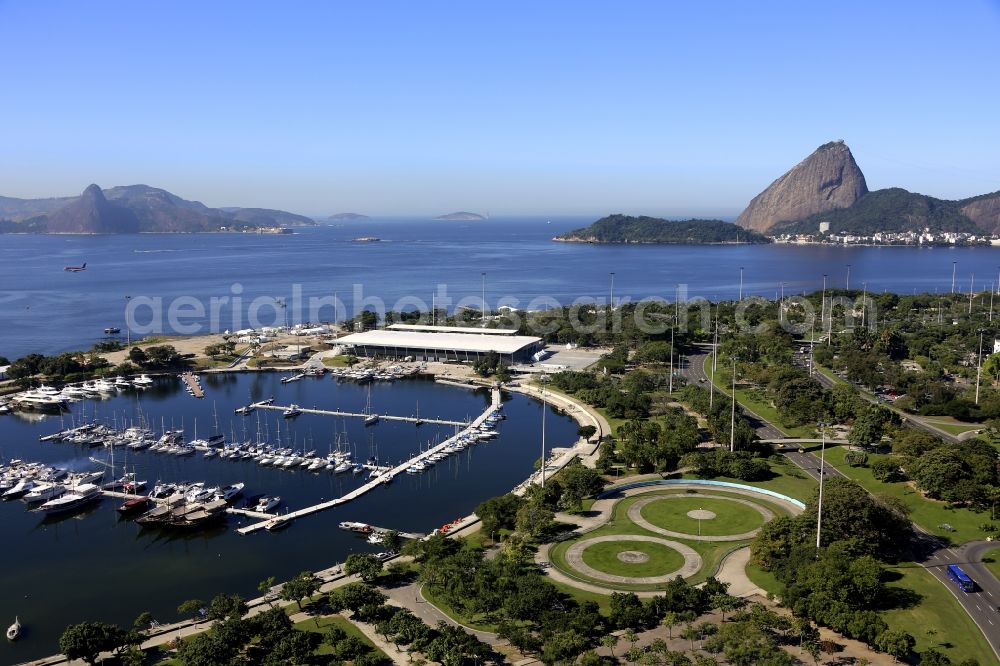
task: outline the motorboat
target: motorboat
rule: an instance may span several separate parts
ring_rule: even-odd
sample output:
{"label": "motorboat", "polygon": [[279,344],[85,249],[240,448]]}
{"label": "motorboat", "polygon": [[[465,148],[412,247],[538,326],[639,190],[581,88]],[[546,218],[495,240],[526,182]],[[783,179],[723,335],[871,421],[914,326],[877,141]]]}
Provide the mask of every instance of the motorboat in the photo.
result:
{"label": "motorboat", "polygon": [[151,500],[146,497],[127,499],[123,504],[118,507],[117,510],[121,515],[128,515],[144,511],[149,507]]}
{"label": "motorboat", "polygon": [[294,520],[294,517],[280,516],[269,521],[265,528],[270,532],[278,531],[289,527]]}
{"label": "motorboat", "polygon": [[221,489],[219,495],[225,502],[230,502],[243,493],[245,486],[241,481],[240,483],[231,484]]}
{"label": "motorboat", "polygon": [[16,616],[13,624],[9,626],[6,632],[6,636],[9,641],[16,641],[20,636],[22,632],[22,626],[20,622],[18,617]]}
{"label": "motorboat", "polygon": [[260,498],[254,510],[258,512],[265,513],[272,511],[280,505],[281,501],[280,496],[269,497],[268,495]]}
{"label": "motorboat", "polygon": [[352,469],[353,465],[348,461],[344,461],[336,465],[334,472],[338,474],[345,472]]}
{"label": "motorboat", "polygon": [[373,425],[379,422],[379,415],[375,414],[368,414],[364,419],[364,425]]}
{"label": "motorboat", "polygon": [[282,412],[284,418],[294,418],[298,416],[302,413],[300,408],[296,404],[292,404]]}
{"label": "motorboat", "polygon": [[133,385],[138,388],[148,388],[154,384],[154,380],[147,375],[144,374],[132,380]]}
{"label": "motorboat", "polygon": [[102,495],[99,487],[92,484],[82,484],[71,487],[62,495],[46,502],[35,510],[47,514],[63,513],[77,509],[100,499]]}
{"label": "motorboat", "polygon": [[3,493],[1,497],[5,501],[18,499],[28,494],[36,485],[33,479],[26,478],[22,478],[12,487]]}
{"label": "motorboat", "polygon": [[55,483],[43,483],[37,485],[29,492],[20,499],[27,504],[34,504],[47,501],[58,497],[65,493],[66,489],[63,485]]}
{"label": "motorboat", "polygon": [[362,522],[345,521],[338,524],[339,529],[366,534],[370,534],[373,530],[372,526]]}

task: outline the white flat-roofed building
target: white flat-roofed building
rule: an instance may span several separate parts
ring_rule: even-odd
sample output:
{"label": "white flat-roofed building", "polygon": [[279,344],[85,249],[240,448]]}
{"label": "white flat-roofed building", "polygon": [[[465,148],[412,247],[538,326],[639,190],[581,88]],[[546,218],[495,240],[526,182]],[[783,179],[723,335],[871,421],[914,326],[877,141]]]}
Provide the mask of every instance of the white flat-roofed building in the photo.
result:
{"label": "white flat-roofed building", "polygon": [[[515,335],[510,333],[491,334],[491,329],[464,329],[460,327],[423,327],[419,330],[391,328],[348,335],[338,339],[337,343],[364,357],[411,358],[421,361],[443,361],[447,360],[474,361],[492,352],[499,354],[502,359],[510,363],[529,361],[534,353],[543,348],[542,341],[539,337]],[[455,332],[469,330],[474,332]]]}
{"label": "white flat-roofed building", "polygon": [[512,336],[517,334],[517,329],[492,328],[476,327],[461,327],[405,324],[391,324],[384,330],[397,331],[422,332],[433,333],[454,333],[478,335],[507,335]]}

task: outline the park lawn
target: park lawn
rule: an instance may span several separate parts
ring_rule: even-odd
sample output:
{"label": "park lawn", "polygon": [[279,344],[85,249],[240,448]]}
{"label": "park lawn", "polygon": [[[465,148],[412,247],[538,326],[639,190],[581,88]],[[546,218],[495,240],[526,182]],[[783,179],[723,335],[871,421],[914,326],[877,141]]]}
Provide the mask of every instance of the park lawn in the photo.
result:
{"label": "park lawn", "polygon": [[[353,636],[360,639],[376,654],[381,656],[387,661],[391,661],[389,657],[368,638],[354,623],[340,615],[329,615],[308,619],[294,624],[295,630],[312,632],[325,635],[331,626],[338,626],[349,636]],[[315,654],[322,655],[334,654],[332,646],[324,642],[317,650]]]}
{"label": "park lawn", "polygon": [[917,651],[935,648],[946,654],[955,663],[972,657],[982,664],[996,663],[996,657],[979,628],[964,611],[950,590],[920,566],[911,562],[887,569],[903,576],[900,580],[889,583],[889,587],[902,587],[915,592],[921,596],[921,600],[915,607],[882,612],[882,616],[891,628],[907,631],[915,637]]}
{"label": "park lawn", "polygon": [[1000,545],[998,547],[987,551],[984,553],[982,561],[984,565],[992,574],[996,578],[1000,579]]}
{"label": "park lawn", "polygon": [[[683,502],[694,495],[685,491],[666,488],[662,491],[642,494],[622,499],[615,503],[611,520],[606,524],[581,536],[580,539],[609,535],[621,535],[624,540],[630,534],[655,536],[675,540],[692,548],[702,557],[702,567],[697,573],[686,580],[694,585],[717,573],[721,560],[735,549],[747,545],[749,541],[695,541],[677,537],[669,537],[648,531],[631,522],[627,516],[628,508],[637,501],[658,495],[683,495],[686,500],[668,500],[668,502]],[[565,552],[576,539],[556,543],[549,551],[550,562],[565,574],[582,581],[624,591],[647,591],[662,589],[662,585],[646,585],[614,584],[590,578],[572,569],[565,560]],[[786,515],[785,509],[762,498],[754,497],[754,501],[771,510],[777,515]],[[616,563],[611,569],[603,569],[613,574],[626,575]],[[714,494],[725,494],[724,489],[708,488]],[[758,521],[748,529],[738,528],[740,532],[747,531],[760,525]],[[743,505],[731,503],[743,509]],[[636,573],[634,575],[656,575]]]}
{"label": "park lawn", "polygon": [[597,603],[601,612],[605,615],[610,614],[610,595],[606,595],[597,593],[571,586],[554,580],[549,581],[561,592],[574,599],[576,602],[581,603],[592,601]]}
{"label": "park lawn", "polygon": [[[817,482],[795,466],[783,456],[773,456],[769,460],[772,473],[772,478],[760,481],[746,481],[730,477],[721,476],[711,479],[746,485],[770,490],[804,502],[812,499],[818,486]],[[681,478],[688,479],[698,479],[698,476],[690,473],[685,473]]]}
{"label": "park lawn", "polygon": [[[736,534],[759,528],[764,524],[763,516],[751,507],[723,500],[693,496],[650,503],[642,509],[642,516],[658,527],[690,534],[702,534],[708,536]],[[696,510],[706,510],[716,513],[716,518],[709,520],[699,520],[689,517],[688,513]]]}
{"label": "park lawn", "polygon": [[926,417],[921,420],[936,428],[953,435],[960,435],[966,432],[971,431],[978,430],[984,427],[984,424],[978,423],[963,423],[952,420],[944,419],[928,418]]}
{"label": "park lawn", "polygon": [[[605,542],[592,545],[582,553],[583,560],[589,566],[615,575],[636,576],[656,576],[663,572],[679,569],[683,564],[684,560],[680,553],[661,544],[650,542],[631,542],[624,540],[619,542]],[[618,560],[618,554],[624,551],[641,552],[648,556],[649,560],[643,563],[627,564]]]}
{"label": "park lawn", "polygon": [[747,564],[745,570],[748,578],[756,585],[776,597],[780,596],[782,586],[772,572],[765,571],[752,562]]}
{"label": "park lawn", "polygon": [[[758,399],[752,395],[752,390],[737,388],[736,393],[737,402],[744,407],[774,426],[788,437],[797,438],[811,438],[815,436],[815,429],[812,425],[796,426],[785,426],[778,411],[768,402]],[[727,388],[731,383],[731,373],[720,369],[715,374],[716,390],[726,396],[731,396]],[[706,356],[704,364],[704,372],[711,378],[710,364],[711,356]]]}
{"label": "park lawn", "polygon": [[323,357],[322,360],[323,365],[327,367],[346,367],[350,365],[349,360],[349,356],[342,354],[331,357]]}
{"label": "park lawn", "polygon": [[[960,544],[968,541],[981,539],[990,534],[980,529],[981,524],[990,522],[988,512],[976,512],[966,508],[958,508],[950,509],[945,502],[926,498],[912,486],[905,482],[883,483],[873,477],[870,467],[852,467],[846,464],[844,460],[847,449],[841,446],[828,446],[826,452],[827,463],[832,464],[844,474],[860,483],[865,489],[876,495],[883,494],[897,498],[910,510],[910,519],[923,529],[950,542]],[[876,454],[869,454],[868,464],[888,456]],[[954,528],[950,531],[940,526],[946,524]]]}

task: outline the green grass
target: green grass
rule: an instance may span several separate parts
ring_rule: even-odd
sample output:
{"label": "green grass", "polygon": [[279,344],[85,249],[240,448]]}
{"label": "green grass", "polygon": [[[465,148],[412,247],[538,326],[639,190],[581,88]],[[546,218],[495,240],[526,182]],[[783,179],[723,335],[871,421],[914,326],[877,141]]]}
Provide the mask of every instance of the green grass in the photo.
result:
{"label": "green grass", "polygon": [[323,357],[322,360],[323,365],[327,367],[346,367],[350,365],[348,361],[349,357],[342,354],[332,357]]}
{"label": "green grass", "polygon": [[[763,419],[774,426],[788,437],[795,438],[812,438],[815,434],[815,429],[812,425],[798,426],[784,426],[780,413],[768,402],[757,398],[752,390],[737,387],[736,392],[737,402]],[[731,386],[731,372],[720,368],[715,374],[716,389],[725,396],[732,395],[726,387]],[[710,366],[712,356],[706,356],[703,368],[707,376],[712,377]]]}
{"label": "green grass", "polygon": [[[731,477],[720,476],[713,479],[767,489],[806,502],[814,496],[818,483],[785,458],[780,456],[773,456],[769,461],[773,477],[762,481],[745,481]],[[697,475],[687,473],[681,477],[685,479],[699,479]]]}
{"label": "green grass", "polygon": [[596,603],[599,607],[601,612],[606,615],[610,612],[610,595],[600,594],[568,585],[558,581],[549,580],[558,590],[580,603],[592,601]]}
{"label": "green grass", "polygon": [[992,574],[996,578],[1000,579],[1000,545],[998,547],[991,549],[984,553],[982,561],[984,565]]}
{"label": "green grass", "polygon": [[[826,452],[827,463],[833,465],[847,476],[855,480],[870,492],[877,495],[882,494],[898,498],[910,510],[910,519],[925,530],[953,543],[962,543],[983,538],[989,534],[980,529],[981,524],[990,522],[988,512],[976,512],[966,508],[949,508],[945,502],[926,498],[911,485],[905,482],[884,483],[875,479],[872,474],[870,467],[852,467],[846,464],[844,459],[847,449],[841,446],[828,446]],[[888,455],[869,454],[868,465]],[[950,530],[942,528],[945,523],[954,529]]]}
{"label": "green grass", "polygon": [[[354,636],[370,647],[373,652],[383,657],[387,661],[391,661],[387,654],[374,644],[353,622],[339,615],[312,618],[294,624],[296,630],[317,633],[324,635],[331,627],[336,626],[343,630],[349,636]],[[333,655],[333,648],[324,642],[314,653],[320,655]]]}
{"label": "green grass", "polygon": [[779,596],[782,587],[772,572],[765,571],[758,566],[752,563],[748,563],[745,570],[748,578],[756,585],[775,596]]}
{"label": "green grass", "polygon": [[[580,539],[609,535],[621,535],[623,540],[630,534],[638,534],[662,537],[663,535],[647,531],[631,522],[627,516],[628,508],[637,501],[659,495],[684,495],[686,499],[691,494],[682,490],[663,489],[665,490],[645,493],[620,500],[615,504],[611,520],[605,525],[584,535]],[[723,558],[735,549],[747,545],[748,541],[730,541],[722,542],[700,541],[691,541],[680,538],[672,538],[694,549],[702,557],[703,565],[699,571],[687,580],[694,584],[699,583],[716,572]],[[554,545],[549,552],[550,561],[565,574],[582,581],[609,588],[627,591],[646,591],[659,589],[663,586],[643,584],[636,585],[626,584],[610,584],[605,581],[593,579],[581,574],[570,567],[565,558],[565,551],[577,540],[568,540]],[[752,500],[772,510],[777,516],[785,513],[784,509],[762,498],[756,498]],[[711,494],[725,494],[724,490],[710,488]],[[727,503],[731,506],[742,506],[735,503]],[[668,500],[672,502],[682,502],[686,500]],[[654,572],[646,575],[655,575],[660,572]],[[634,549],[631,542],[628,549]],[[624,575],[617,572],[608,572]]]}
{"label": "green grass", "polygon": [[[637,577],[657,576],[680,569],[684,562],[683,556],[677,551],[662,544],[652,542],[628,541],[624,535],[620,541],[596,543],[586,548],[582,554],[583,562],[599,571],[614,575]],[[646,554],[649,558],[645,563],[627,563],[620,560],[617,555],[625,551],[634,551]]]}
{"label": "green grass", "polygon": [[[676,499],[666,499],[648,504],[641,511],[641,515],[654,525],[666,529],[691,535],[699,534],[710,536],[737,534],[759,528],[764,522],[763,516],[753,508],[739,503],[709,498],[683,497]],[[700,520],[687,516],[689,512],[702,509],[716,513],[716,518]]]}
{"label": "green grass", "polygon": [[996,657],[978,627],[964,611],[951,592],[928,572],[915,564],[905,564],[888,569],[902,576],[900,580],[890,583],[889,587],[901,587],[916,592],[921,598],[919,603],[911,608],[893,610],[884,612],[883,617],[892,628],[906,631],[913,635],[917,642],[917,651],[935,648],[943,652],[955,663],[970,658],[976,659],[983,665],[996,663]]}
{"label": "green grass", "polygon": [[946,420],[940,420],[932,418],[922,418],[924,422],[938,429],[953,435],[960,435],[966,432],[980,429],[984,427],[984,424],[978,423],[962,423]]}

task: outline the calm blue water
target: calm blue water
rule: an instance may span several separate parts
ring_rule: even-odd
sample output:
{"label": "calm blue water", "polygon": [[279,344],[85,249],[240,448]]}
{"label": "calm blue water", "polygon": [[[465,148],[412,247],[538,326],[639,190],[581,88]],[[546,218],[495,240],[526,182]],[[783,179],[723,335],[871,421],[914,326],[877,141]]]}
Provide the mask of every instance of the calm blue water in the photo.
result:
{"label": "calm blue water", "polygon": [[[310,317],[308,298],[340,298],[339,318],[353,314],[367,296],[394,307],[404,298],[417,298],[429,307],[435,289],[452,298],[450,308],[463,298],[476,305],[481,300],[482,272],[486,272],[486,299],[494,308],[501,299],[523,307],[586,297],[608,299],[611,272],[615,272],[615,298],[673,297],[676,284],[687,284],[687,297],[730,298],[738,293],[739,267],[744,266],[744,293],[775,297],[783,281],[787,294],[820,288],[824,272],[834,287],[844,287],[851,263],[851,286],[908,293],[951,289],[952,262],[957,262],[958,284],[965,291],[974,273],[978,290],[997,278],[1000,251],[992,248],[908,248],[749,246],[599,246],[550,242],[553,235],[590,223],[590,218],[492,219],[481,222],[448,222],[420,220],[374,220],[306,230],[291,236],[219,235],[66,236],[0,236],[0,355],[14,358],[29,352],[49,353],[90,346],[108,325],[124,328],[126,299],[162,298],[163,332],[178,332],[169,325],[167,307],[179,297],[189,297],[205,309],[204,316],[188,316],[178,321],[203,331],[210,318],[211,298],[240,297],[235,319],[231,302],[218,305],[219,330],[235,330],[251,323],[247,314],[255,298],[269,301],[258,309],[259,323],[333,318],[333,305],[321,307]],[[150,308],[136,307],[136,321],[144,326],[152,321]],[[350,243],[351,238],[370,234],[384,239],[377,243]],[[65,273],[62,266],[88,262],[86,273]],[[274,299],[282,299],[285,309],[275,305]]]}
{"label": "calm blue water", "polygon": [[[541,405],[516,394],[506,402],[500,437],[448,458],[421,476],[404,475],[348,504],[297,521],[285,531],[239,536],[234,529],[241,521],[229,516],[227,527],[189,534],[145,528],[118,517],[115,500],[106,500],[87,513],[46,520],[25,511],[21,501],[0,503],[3,547],[0,551],[0,614],[4,629],[17,613],[29,631],[21,642],[0,644],[0,663],[8,664],[56,652],[58,636],[67,624],[94,618],[128,624],[145,609],[162,621],[176,620],[175,607],[184,600],[228,591],[256,597],[256,583],[271,575],[284,579],[306,569],[322,569],[344,559],[349,552],[380,550],[337,528],[339,521],[355,520],[406,531],[427,532],[471,511],[482,500],[508,491],[527,477],[540,453]],[[281,386],[276,372],[204,376],[206,399],[196,400],[182,391],[178,380],[166,379],[142,394],[124,394],[106,401],[73,404],[73,416],[120,423],[141,414],[152,424],[186,428],[188,438],[211,435],[217,414],[221,432],[256,438],[258,428],[275,443],[280,422],[282,442],[324,453],[335,443],[334,431],[346,431],[346,442],[362,461],[376,450],[382,460],[396,462],[451,434],[451,428],[386,422],[366,428],[359,420],[303,415],[289,424],[278,412],[260,411],[243,418],[232,410],[253,398],[275,396],[278,402],[361,411],[368,395],[364,387],[323,377]],[[245,481],[248,494],[278,494],[292,510],[343,494],[362,482],[359,476],[270,469],[251,462],[128,452],[127,465],[148,481],[203,481],[212,485]],[[416,379],[372,385],[372,406],[378,412],[405,415],[419,411],[422,416],[460,420],[481,413],[490,402],[487,394]],[[0,457],[42,461],[78,470],[97,468],[89,456],[106,457],[106,451],[38,441],[39,436],[61,429],[58,416],[32,421],[0,415]],[[576,424],[567,417],[550,412],[546,426],[549,445],[568,445],[575,440]],[[117,450],[116,463],[120,465],[125,451]]]}

